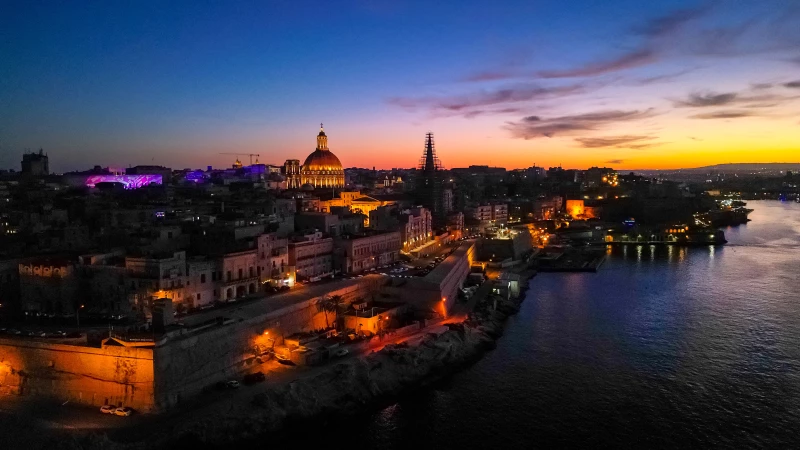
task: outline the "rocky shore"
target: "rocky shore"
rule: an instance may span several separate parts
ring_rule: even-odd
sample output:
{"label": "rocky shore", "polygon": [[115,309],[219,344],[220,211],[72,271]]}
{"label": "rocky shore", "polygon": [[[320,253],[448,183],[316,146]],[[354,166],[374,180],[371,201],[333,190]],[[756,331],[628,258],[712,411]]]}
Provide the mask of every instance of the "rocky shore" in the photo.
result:
{"label": "rocky shore", "polygon": [[139,442],[124,444],[114,442],[104,435],[76,437],[61,442],[61,447],[73,449],[104,448],[113,449],[176,448],[191,444],[206,447],[225,447],[233,443],[257,438],[299,422],[324,420],[326,417],[358,412],[374,404],[394,398],[402,393],[428,384],[453,373],[480,358],[483,353],[495,346],[495,342],[502,334],[506,318],[517,312],[527,290],[527,283],[533,272],[522,273],[520,297],[506,300],[490,295],[478,302],[464,323],[448,324],[449,330],[437,335],[429,334],[416,346],[401,344],[388,346],[378,352],[335,365],[315,376],[298,380],[254,396],[251,404],[239,410],[223,412],[199,421],[179,425],[169,435],[151,436]]}

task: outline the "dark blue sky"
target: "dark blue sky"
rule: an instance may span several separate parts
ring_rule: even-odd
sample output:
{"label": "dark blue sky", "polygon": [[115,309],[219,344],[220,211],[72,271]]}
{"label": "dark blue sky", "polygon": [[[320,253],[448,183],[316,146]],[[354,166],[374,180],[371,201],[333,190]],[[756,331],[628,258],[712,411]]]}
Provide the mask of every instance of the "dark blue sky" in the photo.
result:
{"label": "dark blue sky", "polygon": [[[235,151],[262,153],[262,161],[279,163],[288,157],[301,158],[313,149],[317,123],[325,121],[333,149],[347,166],[411,166],[420,152],[424,131],[434,130],[445,164],[492,163],[486,152],[503,153],[497,164],[520,166],[574,161],[575,165],[609,161],[653,161],[643,142],[673,145],[679,121],[659,105],[676,105],[679,97],[733,93],[742,98],[753,83],[786,85],[800,78],[800,1],[572,1],[475,2],[334,1],[214,2],[192,1],[4,2],[0,19],[0,167],[18,167],[22,149],[45,147],[56,170],[76,169],[95,164],[122,166],[155,162],[180,168],[228,164],[230,158],[215,153]],[[582,125],[556,136],[528,127],[523,118],[558,119],[621,109],[637,111],[642,122],[627,130],[619,123]],[[726,142],[724,126],[705,120],[702,129],[715,130],[709,136],[683,136],[692,151],[720,152]],[[798,123],[796,114],[777,131],[782,140],[765,146],[779,158],[798,145],[785,127]],[[790,114],[788,91],[769,94],[782,99],[773,116]],[[728,109],[714,112],[722,120],[756,118]],[[774,133],[755,121],[746,123],[761,136]],[[691,137],[715,142],[712,149],[698,149]]]}

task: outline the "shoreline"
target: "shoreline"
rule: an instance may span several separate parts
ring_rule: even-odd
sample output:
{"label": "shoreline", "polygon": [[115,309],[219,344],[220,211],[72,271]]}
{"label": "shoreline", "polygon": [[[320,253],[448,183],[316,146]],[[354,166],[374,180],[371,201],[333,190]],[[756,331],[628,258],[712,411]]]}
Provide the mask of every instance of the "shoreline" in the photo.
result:
{"label": "shoreline", "polygon": [[411,346],[405,343],[389,345],[377,352],[334,365],[312,377],[295,380],[262,393],[254,394],[251,401],[235,411],[221,411],[197,421],[179,423],[169,432],[162,432],[137,442],[115,442],[105,433],[94,433],[62,439],[59,448],[96,448],[119,449],[171,448],[189,446],[221,447],[255,440],[273,433],[279,434],[299,425],[326,421],[332,417],[351,416],[381,404],[392,402],[400,395],[424,388],[460,371],[478,360],[488,351],[494,348],[503,331],[507,318],[517,313],[525,297],[530,280],[536,274],[532,268],[520,271],[521,279],[519,296],[508,300],[497,298],[497,309],[492,309],[495,297],[490,294],[479,300],[464,322],[447,324],[448,330],[438,334],[429,333],[418,344]]}

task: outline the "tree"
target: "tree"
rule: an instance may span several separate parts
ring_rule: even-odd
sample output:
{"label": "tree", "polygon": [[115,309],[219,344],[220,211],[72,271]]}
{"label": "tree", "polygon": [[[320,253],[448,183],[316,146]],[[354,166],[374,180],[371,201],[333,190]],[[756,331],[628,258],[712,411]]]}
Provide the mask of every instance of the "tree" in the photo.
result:
{"label": "tree", "polygon": [[334,328],[338,330],[338,313],[339,307],[342,302],[342,296],[336,295],[330,297],[326,296],[317,304],[318,310],[322,311],[324,314],[326,322],[326,329],[330,328],[330,324],[328,320],[328,312],[334,312]]}

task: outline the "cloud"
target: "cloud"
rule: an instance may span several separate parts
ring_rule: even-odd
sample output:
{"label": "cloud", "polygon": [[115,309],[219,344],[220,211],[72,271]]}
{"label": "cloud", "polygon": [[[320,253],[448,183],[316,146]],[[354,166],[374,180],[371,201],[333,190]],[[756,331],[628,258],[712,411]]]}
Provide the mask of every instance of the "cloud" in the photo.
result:
{"label": "cloud", "polygon": [[701,119],[727,119],[758,116],[755,113],[747,111],[726,110],[724,111],[717,111],[715,112],[698,114],[690,116],[690,118]]}
{"label": "cloud", "polygon": [[655,139],[651,136],[637,135],[626,135],[622,136],[595,137],[583,138],[576,138],[575,141],[581,144],[582,147],[587,148],[620,147],[627,147],[627,144],[632,144],[638,142]]}
{"label": "cloud", "polygon": [[721,93],[719,94],[711,92],[696,92],[691,94],[684,100],[677,100],[673,101],[674,106],[679,107],[704,107],[725,105],[736,101],[738,93]]}
{"label": "cloud", "polygon": [[536,74],[542,78],[560,78],[579,77],[594,76],[626,69],[642,66],[654,62],[656,58],[655,52],[650,49],[639,49],[618,57],[603,61],[596,61],[585,65],[570,69],[558,71],[559,70],[540,71]]}
{"label": "cloud", "polygon": [[650,20],[638,27],[634,27],[634,33],[642,35],[649,38],[664,37],[672,34],[689,22],[700,17],[709,11],[709,7],[700,7],[702,8],[681,9]]}
{"label": "cloud", "polygon": [[536,116],[530,116],[523,118],[516,122],[509,122],[506,126],[514,138],[530,139],[560,135],[573,135],[577,132],[595,131],[614,124],[641,120],[656,115],[652,109],[624,111],[620,110],[613,110],[557,117],[546,119]]}
{"label": "cloud", "polygon": [[515,78],[522,74],[516,70],[491,70],[489,71],[478,72],[467,76],[461,79],[461,81],[470,82],[492,81]]}
{"label": "cloud", "polygon": [[[427,109],[436,114],[443,114],[452,115],[457,114],[473,116],[493,112],[488,110],[477,111],[473,108],[483,108],[498,105],[536,100],[554,99],[585,92],[585,86],[581,84],[551,87],[545,87],[534,84],[524,84],[493,90],[476,92],[471,94],[433,97],[412,98],[402,97],[391,98],[387,100],[391,104],[409,109]],[[508,107],[495,112],[506,113],[511,111]]]}
{"label": "cloud", "polygon": [[604,164],[621,164],[625,161],[621,159],[614,159],[610,160],[604,161]]}
{"label": "cloud", "polygon": [[494,115],[511,114],[518,114],[521,110],[518,108],[502,108],[504,109],[490,110],[474,110],[463,114],[463,117],[470,119],[478,116],[490,114]]}
{"label": "cloud", "polygon": [[[776,106],[784,102],[792,100],[798,97],[769,94],[753,95],[746,91],[742,93],[733,92],[721,93],[717,93],[710,91],[692,92],[685,99],[672,99],[673,106],[679,108],[683,107],[698,108],[726,106],[736,106],[742,108],[768,108]],[[788,85],[793,83],[788,83],[783,86],[792,87]]]}
{"label": "cloud", "polygon": [[676,32],[687,23],[702,16],[707,12],[708,8],[702,8],[677,10],[668,14],[651,19],[633,30],[633,34],[644,39],[636,48],[623,55],[604,60],[590,62],[574,68],[563,70],[548,70],[537,72],[541,78],[559,78],[595,76],[617,71],[639,67],[653,63],[661,58],[661,46],[657,41]]}
{"label": "cloud", "polygon": [[649,85],[661,82],[671,81],[693,71],[695,69],[689,69],[678,72],[669,74],[658,75],[640,79],[634,81],[638,85]]}
{"label": "cloud", "polygon": [[773,87],[773,83],[752,83],[751,85],[751,89],[756,90],[764,90],[769,89]]}
{"label": "cloud", "polygon": [[794,81],[793,81],[783,84],[784,87],[789,88],[800,88],[800,80],[796,80]]}

